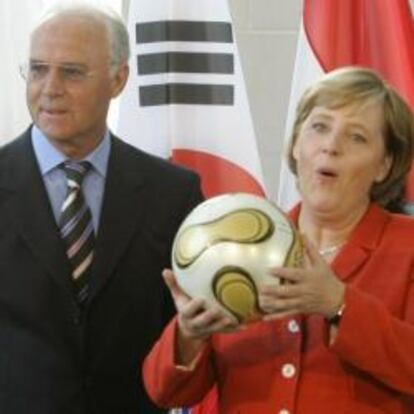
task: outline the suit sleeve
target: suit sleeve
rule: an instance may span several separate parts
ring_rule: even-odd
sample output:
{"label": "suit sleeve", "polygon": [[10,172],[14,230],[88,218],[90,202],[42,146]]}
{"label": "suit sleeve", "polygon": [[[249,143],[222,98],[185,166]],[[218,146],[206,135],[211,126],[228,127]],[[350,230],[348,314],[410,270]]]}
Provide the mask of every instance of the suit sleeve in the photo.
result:
{"label": "suit sleeve", "polygon": [[330,350],[335,353],[345,362],[368,374],[394,390],[410,395],[414,395],[414,281],[411,276],[408,286],[403,315],[401,319],[394,316],[380,300],[352,286],[348,286],[345,295],[346,308],[335,340]]}
{"label": "suit sleeve", "polygon": [[144,384],[149,395],[154,402],[161,407],[169,408],[183,406],[191,406],[197,404],[204,396],[212,386],[214,382],[214,372],[211,360],[211,347],[208,343],[200,353],[191,369],[185,369],[175,364],[175,356],[176,352],[175,343],[177,324],[175,317],[166,328],[160,338],[144,361],[143,372]]}
{"label": "suit sleeve", "polygon": [[[187,171],[186,175],[188,179],[183,186],[184,195],[180,196],[180,205],[175,207],[175,231],[172,235],[170,245],[172,245],[174,236],[180,225],[185,218],[191,211],[193,209],[204,200],[204,197],[201,190],[200,179],[198,175],[191,173],[190,175]],[[175,307],[169,291],[164,283],[162,292],[163,298],[163,320],[164,326],[170,321],[175,314]],[[171,267],[171,263],[169,263],[169,267]]]}

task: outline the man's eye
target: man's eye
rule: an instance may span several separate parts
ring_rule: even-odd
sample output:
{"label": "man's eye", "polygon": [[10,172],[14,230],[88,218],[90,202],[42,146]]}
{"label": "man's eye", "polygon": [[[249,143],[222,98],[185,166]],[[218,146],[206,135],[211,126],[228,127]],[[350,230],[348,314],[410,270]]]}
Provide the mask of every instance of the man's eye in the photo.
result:
{"label": "man's eye", "polygon": [[46,75],[49,69],[49,66],[44,64],[31,64],[29,68],[29,71],[30,75],[37,78],[42,77]]}
{"label": "man's eye", "polygon": [[84,70],[80,68],[74,67],[62,67],[61,70],[62,74],[65,79],[74,80],[80,80],[84,78],[85,78],[86,74]]}

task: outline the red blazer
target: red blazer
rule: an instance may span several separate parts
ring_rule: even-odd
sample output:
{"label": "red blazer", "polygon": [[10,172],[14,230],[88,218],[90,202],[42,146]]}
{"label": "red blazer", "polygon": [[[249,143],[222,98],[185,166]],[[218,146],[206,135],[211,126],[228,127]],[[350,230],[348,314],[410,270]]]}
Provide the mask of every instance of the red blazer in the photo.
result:
{"label": "red blazer", "polygon": [[[213,335],[192,370],[184,370],[174,365],[176,320],[172,321],[145,360],[143,372],[146,389],[156,403],[164,407],[190,406],[200,401],[213,384],[217,385],[220,414],[266,414],[270,413],[323,414],[410,414],[414,413],[414,220],[409,217],[387,213],[373,203],[331,266],[337,276],[347,284],[345,299],[346,307],[334,345],[328,345],[328,325],[320,315],[302,316],[269,323],[259,322],[238,333]],[[292,212],[292,218],[297,221],[298,208]]]}

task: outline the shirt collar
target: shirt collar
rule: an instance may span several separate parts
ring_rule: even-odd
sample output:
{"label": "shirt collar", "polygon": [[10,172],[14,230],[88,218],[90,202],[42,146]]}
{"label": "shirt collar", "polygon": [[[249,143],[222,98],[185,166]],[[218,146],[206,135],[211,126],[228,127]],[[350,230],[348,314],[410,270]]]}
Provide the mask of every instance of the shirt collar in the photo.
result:
{"label": "shirt collar", "polygon": [[[47,174],[63,162],[68,160],[68,157],[58,150],[35,124],[31,133],[32,142],[36,158],[39,165],[42,176]],[[91,163],[95,171],[99,173],[101,176],[106,177],[107,167],[109,158],[111,143],[109,130],[106,130],[103,138],[97,148],[96,148],[83,159]]]}

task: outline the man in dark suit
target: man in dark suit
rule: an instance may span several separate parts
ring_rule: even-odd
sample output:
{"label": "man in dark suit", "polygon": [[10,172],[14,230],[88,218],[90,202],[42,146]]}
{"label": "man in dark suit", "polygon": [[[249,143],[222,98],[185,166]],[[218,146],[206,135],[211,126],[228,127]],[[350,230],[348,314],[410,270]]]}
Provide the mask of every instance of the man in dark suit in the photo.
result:
{"label": "man in dark suit", "polygon": [[163,412],[149,402],[140,380],[141,362],[174,310],[162,281],[161,270],[170,265],[170,251],[172,240],[182,219],[202,198],[197,175],[135,149],[114,136],[107,129],[106,118],[110,100],[122,91],[128,76],[128,35],[122,21],[92,8],[81,8],[77,6],[56,11],[45,18],[34,31],[31,38],[30,59],[23,71],[27,81],[27,101],[34,125],[0,151],[0,414],[146,414]]}

